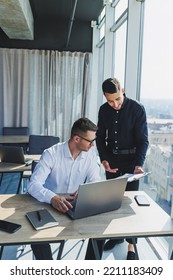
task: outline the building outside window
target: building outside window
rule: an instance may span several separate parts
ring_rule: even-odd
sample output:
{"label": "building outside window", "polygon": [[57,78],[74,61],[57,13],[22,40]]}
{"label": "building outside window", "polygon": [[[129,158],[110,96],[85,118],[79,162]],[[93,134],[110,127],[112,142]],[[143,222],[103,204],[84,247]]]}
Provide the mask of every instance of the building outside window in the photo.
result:
{"label": "building outside window", "polygon": [[173,56],[173,44],[171,36],[171,27],[173,24],[172,12],[173,4],[171,0],[167,0],[167,5],[163,5],[163,1],[159,0],[145,1],[144,35],[143,46],[142,72],[141,83],[141,96],[140,100],[144,105],[146,109],[149,131],[149,138],[150,144],[145,165],[145,169],[152,171],[151,175],[146,178],[141,186],[142,189],[149,193],[152,198],[169,214],[171,214],[171,210],[173,186],[173,103],[173,89],[172,78]]}

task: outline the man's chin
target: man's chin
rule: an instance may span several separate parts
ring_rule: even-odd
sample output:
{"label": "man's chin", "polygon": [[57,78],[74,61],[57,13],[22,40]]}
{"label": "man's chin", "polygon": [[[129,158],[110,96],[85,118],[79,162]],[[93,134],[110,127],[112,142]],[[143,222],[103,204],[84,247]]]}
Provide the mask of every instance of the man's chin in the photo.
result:
{"label": "man's chin", "polygon": [[90,146],[89,148],[87,148],[84,150],[82,151],[87,152],[90,150]]}

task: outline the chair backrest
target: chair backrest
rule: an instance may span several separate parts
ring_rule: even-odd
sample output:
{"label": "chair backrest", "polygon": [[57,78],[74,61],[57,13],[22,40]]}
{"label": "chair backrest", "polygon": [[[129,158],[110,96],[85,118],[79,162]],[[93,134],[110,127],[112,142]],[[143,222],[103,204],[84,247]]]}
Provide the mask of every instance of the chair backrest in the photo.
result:
{"label": "chair backrest", "polygon": [[3,127],[3,135],[29,135],[29,128],[27,127]]}
{"label": "chair backrest", "polygon": [[32,174],[36,166],[39,161],[40,160],[34,160],[33,159],[31,168]]}
{"label": "chair backrest", "polygon": [[29,138],[28,150],[28,154],[42,154],[43,151],[48,148],[56,144],[60,141],[60,139],[59,137],[51,136],[33,135],[30,135]]}

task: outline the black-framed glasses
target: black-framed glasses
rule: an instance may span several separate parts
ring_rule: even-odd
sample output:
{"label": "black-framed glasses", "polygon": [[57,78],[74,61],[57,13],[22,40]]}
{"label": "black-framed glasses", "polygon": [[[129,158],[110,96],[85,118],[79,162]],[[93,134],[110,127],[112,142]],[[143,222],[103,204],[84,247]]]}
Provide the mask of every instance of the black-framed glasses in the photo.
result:
{"label": "black-framed glasses", "polygon": [[84,140],[90,143],[91,144],[97,139],[95,138],[92,140],[90,140],[82,136],[79,135],[77,136]]}

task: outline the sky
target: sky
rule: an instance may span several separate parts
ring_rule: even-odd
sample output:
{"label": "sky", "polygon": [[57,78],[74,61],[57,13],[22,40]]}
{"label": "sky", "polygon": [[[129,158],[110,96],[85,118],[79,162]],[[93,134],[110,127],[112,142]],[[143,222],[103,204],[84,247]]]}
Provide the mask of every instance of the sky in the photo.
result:
{"label": "sky", "polygon": [[144,30],[143,49],[142,70],[141,93],[141,98],[166,99],[173,99],[173,37],[173,19],[172,15],[173,7],[173,0],[146,0],[145,3]]}

